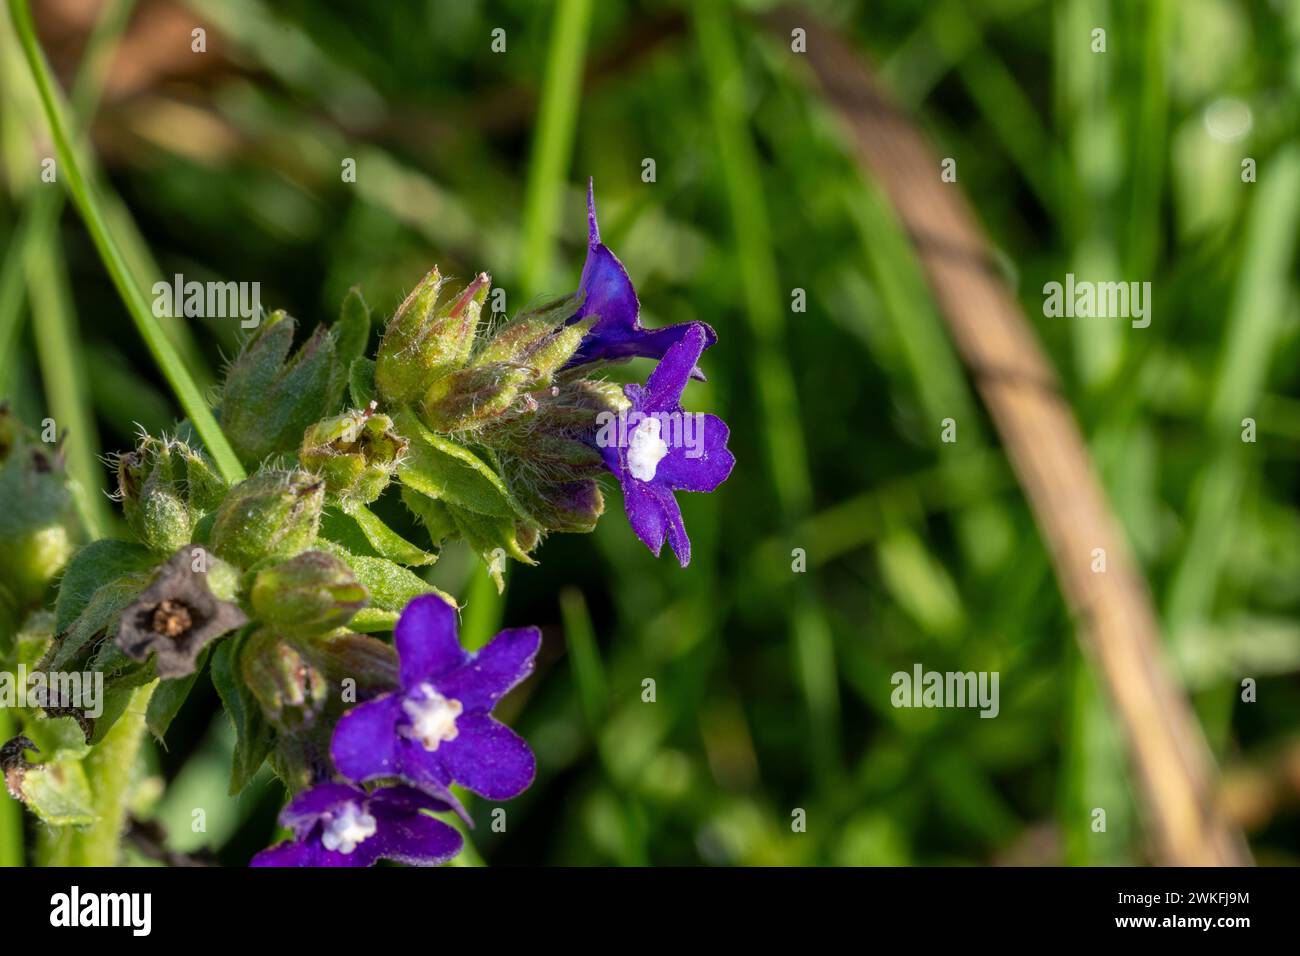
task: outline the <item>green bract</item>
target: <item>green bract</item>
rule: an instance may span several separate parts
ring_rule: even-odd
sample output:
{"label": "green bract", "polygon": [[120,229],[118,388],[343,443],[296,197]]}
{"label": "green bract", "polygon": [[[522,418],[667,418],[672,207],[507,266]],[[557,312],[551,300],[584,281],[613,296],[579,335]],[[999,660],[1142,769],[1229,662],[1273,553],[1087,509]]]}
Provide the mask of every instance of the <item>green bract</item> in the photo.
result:
{"label": "green bract", "polygon": [[299,458],[304,467],[322,475],[329,492],[343,499],[366,503],[377,499],[391,480],[409,443],[393,431],[393,421],[388,417],[368,409],[352,411],[314,423],[304,434]]}

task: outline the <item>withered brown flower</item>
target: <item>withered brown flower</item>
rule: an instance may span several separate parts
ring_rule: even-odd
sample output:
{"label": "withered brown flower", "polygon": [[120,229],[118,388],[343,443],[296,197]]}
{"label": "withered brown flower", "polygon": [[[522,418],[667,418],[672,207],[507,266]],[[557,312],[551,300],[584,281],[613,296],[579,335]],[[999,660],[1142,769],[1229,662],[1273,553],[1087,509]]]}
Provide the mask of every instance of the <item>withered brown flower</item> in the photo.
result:
{"label": "withered brown flower", "polygon": [[116,643],[126,655],[136,660],[144,660],[153,651],[158,676],[164,680],[194,673],[198,653],[213,639],[245,624],[248,618],[237,605],[219,599],[210,590],[206,573],[195,570],[190,547],[186,545],[164,564],[154,580],[135,602],[124,610],[119,625]]}

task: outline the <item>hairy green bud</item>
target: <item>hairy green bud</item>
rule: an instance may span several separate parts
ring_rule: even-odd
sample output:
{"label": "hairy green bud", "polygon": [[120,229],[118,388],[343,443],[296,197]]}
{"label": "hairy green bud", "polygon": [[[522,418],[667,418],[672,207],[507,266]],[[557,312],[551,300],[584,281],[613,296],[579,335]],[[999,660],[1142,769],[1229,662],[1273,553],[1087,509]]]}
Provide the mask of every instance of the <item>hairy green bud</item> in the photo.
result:
{"label": "hairy green bud", "polygon": [[433,381],[466,365],[473,347],[482,306],[490,287],[490,277],[482,272],[458,295],[448,303],[439,303],[443,279],[436,268],[431,270],[408,296],[388,323],[376,357],[375,386],[385,402],[403,404],[417,401]]}
{"label": "hairy green bud", "polygon": [[267,567],[258,572],[251,590],[251,602],[256,617],[281,632],[298,636],[310,636],[325,633],[346,625],[358,611],[368,603],[369,596],[365,587],[359,583],[350,567],[341,560],[321,551],[307,551],[293,558]]}
{"label": "hairy green bud", "polygon": [[16,607],[25,608],[39,601],[48,585],[64,568],[75,549],[75,514],[62,452],[57,446],[45,446],[22,429],[7,413],[0,414],[0,437],[8,445],[0,473],[0,577]]}
{"label": "hairy green bud", "polygon": [[134,451],[123,454],[117,460],[118,493],[127,523],[147,547],[158,554],[170,554],[192,539],[194,527],[199,518],[218,504],[225,493],[225,484],[202,454],[179,441],[169,441],[145,435]]}
{"label": "hairy green bud", "polygon": [[245,570],[266,559],[291,557],[309,548],[316,538],[324,501],[325,481],[301,470],[290,471],[268,470],[254,475],[234,487],[217,511],[210,538],[212,552]]}
{"label": "hairy green bud", "polygon": [[271,724],[284,733],[300,732],[312,726],[325,707],[328,688],[324,676],[304,658],[300,652],[269,629],[260,629],[247,640],[240,654],[240,673]]}
{"label": "hairy green bud", "polygon": [[326,326],[320,326],[290,358],[296,321],[279,309],[267,317],[245,344],[228,372],[221,401],[221,425],[243,464],[253,468],[272,456],[297,451],[304,430],[323,414],[337,409],[348,374],[336,352],[335,337]]}
{"label": "hairy green bud", "polygon": [[488,365],[478,365],[449,374],[435,381],[427,391],[420,406],[421,420],[431,429],[441,432],[451,432],[475,428],[509,410],[523,388],[535,382],[537,378],[531,369],[503,363],[493,363]]}

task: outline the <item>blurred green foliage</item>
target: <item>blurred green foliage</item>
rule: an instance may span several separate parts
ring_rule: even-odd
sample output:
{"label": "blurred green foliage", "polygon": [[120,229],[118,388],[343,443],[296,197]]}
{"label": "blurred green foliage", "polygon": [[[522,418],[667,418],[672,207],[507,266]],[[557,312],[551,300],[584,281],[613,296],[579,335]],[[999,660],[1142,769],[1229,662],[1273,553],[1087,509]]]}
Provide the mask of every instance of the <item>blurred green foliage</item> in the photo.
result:
{"label": "blurred green foliage", "polygon": [[[610,510],[593,536],[548,539],[537,567],[512,569],[503,607],[468,552],[448,551],[429,580],[468,602],[466,631],[483,639],[498,622],[544,627],[539,673],[501,709],[537,750],[540,777],[497,833],[482,803],[473,840],[487,863],[762,864],[1137,863],[1149,857],[1108,703],[1085,665],[1027,506],[955,355],[920,271],[877,186],[864,178],[790,42],[763,27],[764,4],[411,0],[388,4],[195,0],[139,3],[105,69],[91,141],[120,199],[113,225],[144,288],[169,277],[260,282],[262,301],[313,327],[356,285],[384,316],[431,266],[463,278],[488,269],[510,308],[575,287],[585,248],[584,186],[594,175],[605,237],[634,277],[647,326],[704,319],[720,333],[687,400],[730,421],[737,471],[717,494],[681,497],[695,557],[688,571],[651,556],[630,533],[612,486]],[[1194,697],[1260,862],[1300,863],[1294,765],[1300,707],[1300,347],[1295,244],[1300,198],[1300,5],[1288,2],[1060,0],[828,0],[811,8],[853,41],[936,140],[1002,253],[1007,277],[1062,374],[1105,481],[1161,608],[1170,653]],[[0,388],[29,423],[51,414],[74,433],[74,463],[96,503],[109,481],[93,455],[130,446],[137,424],[157,433],[180,414],[72,211],[50,214],[38,164],[50,149],[5,25],[0,115],[6,192],[0,202]],[[223,796],[232,737],[205,678],[148,762],[136,810],[166,824],[176,850],[209,849],[236,865],[271,840],[281,789],[268,775],[237,800]],[[1153,324],[1043,318],[1040,288],[1070,272],[1153,283]],[[1001,714],[892,708],[890,675],[920,662],[927,670],[999,670]],[[237,320],[169,320],[169,335],[205,383],[238,343]],[[86,48],[87,26],[53,4],[37,11],[43,42],[66,83]],[[941,419],[959,421],[958,443],[940,443]],[[1241,678],[1258,680],[1258,702],[1240,702]],[[191,28],[206,26],[207,52],[191,53]],[[1107,808],[1107,833],[1091,832],[1091,808]],[[397,526],[404,513],[382,498],[375,509]],[[1107,53],[1091,52],[1093,28],[1107,29]],[[193,807],[207,810],[207,832],[191,832]],[[1258,182],[1242,183],[1242,158],[1255,159]],[[1239,440],[1245,417],[1256,420],[1258,441]],[[793,289],[806,290],[807,312],[792,312]],[[644,377],[642,362],[615,374]]]}

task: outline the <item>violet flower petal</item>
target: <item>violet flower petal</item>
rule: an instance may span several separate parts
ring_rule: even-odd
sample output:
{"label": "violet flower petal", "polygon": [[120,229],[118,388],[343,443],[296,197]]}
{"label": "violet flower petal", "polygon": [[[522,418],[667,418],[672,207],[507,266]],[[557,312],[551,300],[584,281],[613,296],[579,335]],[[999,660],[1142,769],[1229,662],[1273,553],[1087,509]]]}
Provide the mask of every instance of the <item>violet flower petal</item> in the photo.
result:
{"label": "violet flower petal", "polygon": [[378,825],[375,835],[358,846],[354,854],[373,844],[373,853],[378,858],[415,866],[435,866],[443,864],[459,853],[463,845],[463,839],[457,831],[445,823],[418,812],[396,810],[389,804],[372,802],[369,807]]}
{"label": "violet flower petal", "polygon": [[705,348],[705,336],[700,328],[688,329],[681,339],[668,350],[649,377],[644,387],[628,386],[627,393],[637,409],[647,413],[679,410],[681,397],[697,361]]}
{"label": "violet flower petal", "polygon": [[317,850],[324,850],[317,843],[292,841],[286,841],[261,851],[254,856],[250,862],[250,867],[272,867],[279,868],[320,866],[329,864],[319,862]]}
{"label": "violet flower petal", "polygon": [[[690,562],[690,544],[674,494],[675,490],[712,491],[728,477],[735,464],[734,457],[726,447],[730,430],[718,416],[698,414],[690,428],[699,427],[699,443],[687,437],[685,413],[680,406],[681,395],[706,342],[703,331],[691,330],[666,353],[644,386],[628,385],[624,391],[632,406],[620,421],[618,444],[608,444],[600,449],[607,468],[618,477],[624,496],[625,510],[635,533],[657,557],[667,539],[683,568]],[[647,481],[634,474],[628,459],[628,446],[632,439],[623,437],[628,422],[640,415],[682,417],[672,445],[665,443],[664,455],[653,463],[653,472]]]}
{"label": "violet flower petal", "polygon": [[[425,811],[442,812],[454,808],[448,801],[406,786],[380,788],[368,794],[362,789],[335,782],[325,782],[316,785],[294,797],[281,813],[280,822],[295,833],[295,838],[262,851],[253,858],[250,865],[260,867],[367,867],[382,859],[414,865],[431,866],[445,862],[461,850],[462,838],[453,828],[426,815]],[[347,853],[326,848],[322,837],[331,815],[344,811],[349,805],[373,818],[373,832],[356,841]]]}
{"label": "violet flower petal", "polygon": [[394,642],[399,658],[399,678],[403,687],[409,688],[438,677],[465,663],[469,656],[462,648],[457,635],[458,625],[457,611],[437,595],[429,594],[413,598],[403,610],[394,631]]}
{"label": "violet flower petal", "polygon": [[628,520],[634,532],[657,558],[660,554],[666,535],[667,518],[660,500],[655,494],[650,484],[633,478],[625,469],[616,472],[619,476],[624,498],[624,505]]}
{"label": "violet flower petal", "polygon": [[540,647],[541,631],[535,627],[504,629],[478,652],[470,656],[465,665],[432,682],[443,696],[459,700],[467,713],[487,713],[498,700],[532,673],[535,657]]}
{"label": "violet flower petal", "polygon": [[503,800],[516,796],[530,786],[536,774],[536,761],[526,742],[509,728],[487,715],[464,715],[458,722],[458,736],[453,740],[445,742],[437,749],[443,765],[453,778],[468,789],[490,800]]}
{"label": "violet flower petal", "polygon": [[340,774],[356,782],[363,783],[377,778],[401,775],[401,762],[398,750],[397,724],[402,717],[402,695],[389,694],[355,707],[341,718],[332,736],[330,750],[333,761]]}
{"label": "violet flower petal", "polygon": [[[589,179],[588,202],[589,238],[588,254],[579,283],[579,294],[583,302],[570,323],[591,315],[599,316],[567,367],[571,367],[595,361],[624,359],[638,356],[659,358],[692,330],[697,329],[705,336],[706,346],[716,342],[716,334],[711,327],[701,322],[684,323],[651,330],[642,328],[639,321],[639,301],[626,270],[616,256],[601,242],[594,203],[594,183]],[[703,380],[704,374],[697,368],[693,368],[694,377]]]}
{"label": "violet flower petal", "polygon": [[690,449],[679,447],[670,448],[668,454],[658,463],[655,482],[676,490],[696,492],[712,492],[730,475],[735,463],[734,455],[726,448],[730,430],[722,419],[710,414],[703,414],[698,421],[703,434],[698,456],[693,457]]}
{"label": "violet flower petal", "polygon": [[280,824],[300,837],[308,833],[321,816],[338,806],[364,797],[364,792],[347,784],[327,781],[317,784],[295,795],[280,812],[278,819]]}

